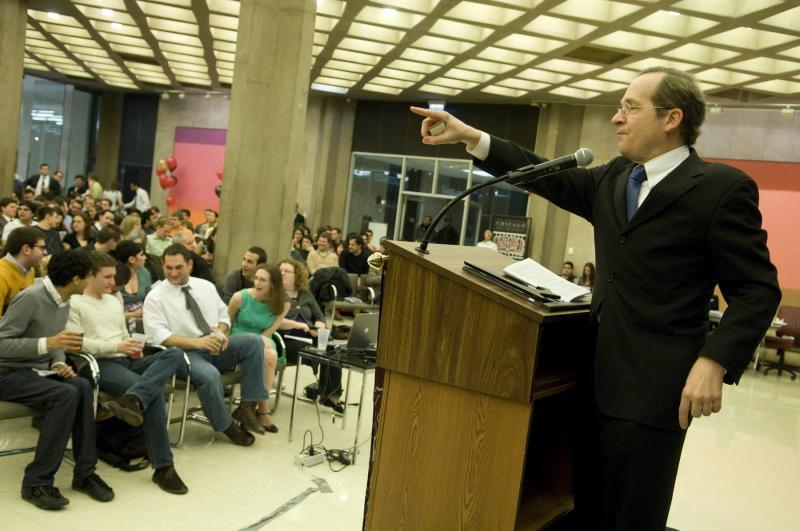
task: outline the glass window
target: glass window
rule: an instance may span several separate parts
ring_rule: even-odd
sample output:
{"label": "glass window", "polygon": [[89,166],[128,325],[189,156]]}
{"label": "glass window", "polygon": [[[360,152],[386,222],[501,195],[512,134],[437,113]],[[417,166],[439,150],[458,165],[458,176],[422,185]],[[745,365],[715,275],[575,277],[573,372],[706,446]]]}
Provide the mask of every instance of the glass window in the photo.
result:
{"label": "glass window", "polygon": [[440,160],[438,164],[438,176],[436,193],[438,194],[455,196],[467,189],[470,166],[470,161]]}
{"label": "glass window", "polygon": [[404,189],[408,191],[428,193],[432,193],[435,170],[435,159],[424,159],[408,158],[406,169]]}
{"label": "glass window", "polygon": [[362,154],[356,154],[354,158],[350,187],[349,208],[349,214],[346,227],[347,232],[361,232],[368,228],[370,221],[388,224],[387,234],[392,235],[394,230],[403,160],[402,157]]}
{"label": "glass window", "polygon": [[69,125],[70,129],[69,144],[69,151],[67,155],[67,167],[65,171],[65,189],[73,184],[75,175],[86,173],[89,148],[93,95],[80,90],[74,90],[72,94],[72,103],[70,109]]}
{"label": "glass window", "polygon": [[[518,188],[505,183],[501,184],[481,189],[470,196],[470,207],[464,239],[464,245],[474,245],[482,240],[482,234],[484,230],[491,227],[491,220],[494,215],[526,216],[528,198],[526,193]],[[492,176],[478,169],[473,169],[473,185],[490,180]]]}
{"label": "glass window", "polygon": [[39,167],[41,163],[49,163],[51,175],[57,169],[59,161],[61,148],[61,138],[64,122],[64,107],[65,85],[62,83],[36,78],[33,84],[33,97],[30,115],[30,131],[28,137],[28,156],[26,174],[22,177],[28,177],[39,174]]}

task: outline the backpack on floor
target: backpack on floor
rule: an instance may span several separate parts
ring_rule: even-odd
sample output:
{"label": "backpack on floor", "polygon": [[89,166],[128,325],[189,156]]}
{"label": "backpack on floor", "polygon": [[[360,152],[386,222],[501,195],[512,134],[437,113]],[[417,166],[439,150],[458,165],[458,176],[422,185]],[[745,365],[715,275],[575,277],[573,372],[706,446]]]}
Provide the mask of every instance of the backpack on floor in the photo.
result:
{"label": "backpack on floor", "polygon": [[127,471],[141,470],[149,467],[149,460],[147,454],[146,443],[142,427],[133,427],[115,417],[96,424],[96,444],[98,457],[111,466]]}

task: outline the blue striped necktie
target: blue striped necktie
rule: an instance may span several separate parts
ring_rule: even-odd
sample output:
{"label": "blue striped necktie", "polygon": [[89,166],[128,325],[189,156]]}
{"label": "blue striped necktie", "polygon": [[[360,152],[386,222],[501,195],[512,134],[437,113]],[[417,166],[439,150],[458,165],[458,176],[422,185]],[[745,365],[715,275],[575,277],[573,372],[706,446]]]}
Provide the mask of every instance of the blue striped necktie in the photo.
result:
{"label": "blue striped necktie", "polygon": [[644,165],[636,165],[631,172],[627,184],[627,195],[626,208],[628,221],[630,221],[634,215],[638,207],[638,197],[642,182],[647,179],[647,177]]}

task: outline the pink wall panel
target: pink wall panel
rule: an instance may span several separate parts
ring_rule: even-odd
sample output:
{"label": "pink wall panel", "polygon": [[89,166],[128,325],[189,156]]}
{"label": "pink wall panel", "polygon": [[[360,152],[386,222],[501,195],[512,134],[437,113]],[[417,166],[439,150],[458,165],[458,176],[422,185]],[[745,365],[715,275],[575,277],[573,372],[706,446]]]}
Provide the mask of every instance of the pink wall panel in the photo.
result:
{"label": "pink wall panel", "polygon": [[192,213],[191,221],[195,224],[204,223],[203,209],[209,208],[219,211],[219,200],[213,191],[220,182],[216,175],[217,169],[223,169],[226,131],[221,129],[179,128],[176,131],[173,153],[177,161],[178,165],[174,173],[178,180],[177,184],[171,191],[171,195],[177,200],[171,209],[188,208]]}

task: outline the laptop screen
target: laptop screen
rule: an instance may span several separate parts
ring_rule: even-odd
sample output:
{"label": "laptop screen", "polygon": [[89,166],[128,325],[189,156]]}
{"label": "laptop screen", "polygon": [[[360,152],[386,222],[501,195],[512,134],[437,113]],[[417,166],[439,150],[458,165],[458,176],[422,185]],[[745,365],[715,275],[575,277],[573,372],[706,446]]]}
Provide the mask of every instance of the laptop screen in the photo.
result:
{"label": "laptop screen", "polygon": [[377,344],[379,317],[379,313],[362,313],[355,316],[348,340],[347,347],[359,349],[376,348]]}

